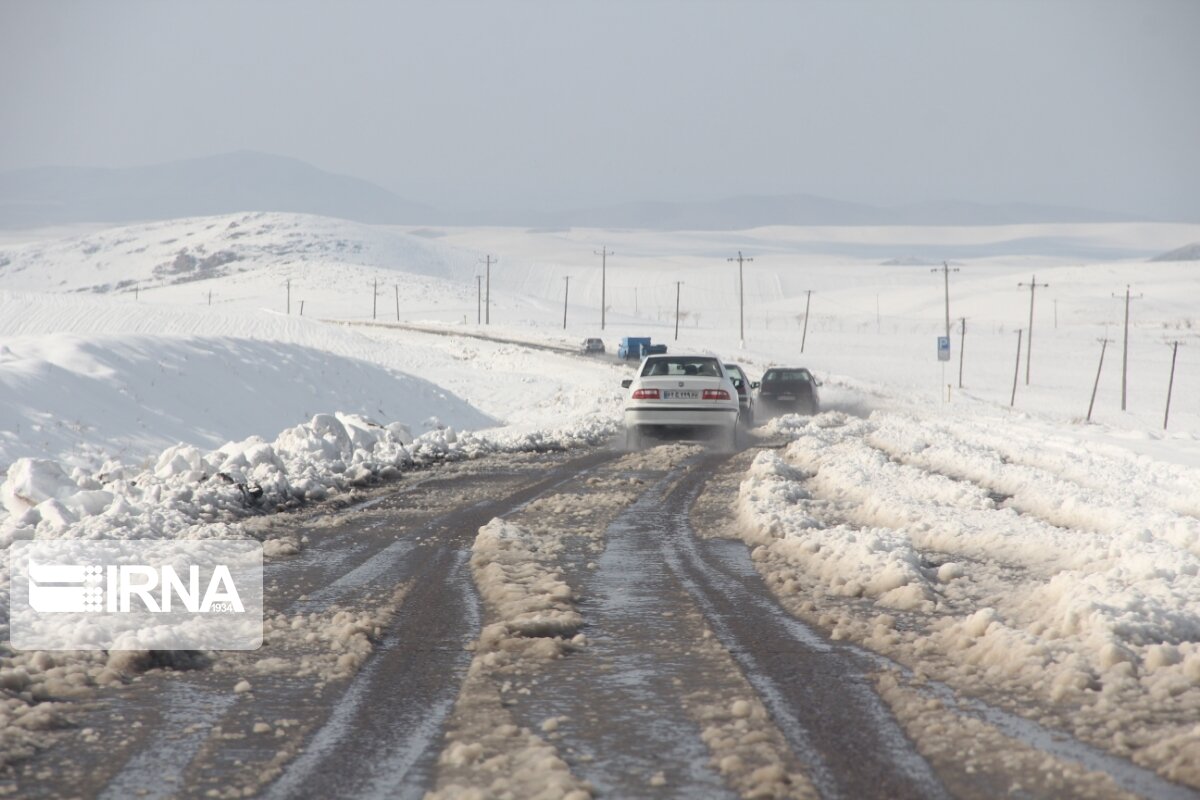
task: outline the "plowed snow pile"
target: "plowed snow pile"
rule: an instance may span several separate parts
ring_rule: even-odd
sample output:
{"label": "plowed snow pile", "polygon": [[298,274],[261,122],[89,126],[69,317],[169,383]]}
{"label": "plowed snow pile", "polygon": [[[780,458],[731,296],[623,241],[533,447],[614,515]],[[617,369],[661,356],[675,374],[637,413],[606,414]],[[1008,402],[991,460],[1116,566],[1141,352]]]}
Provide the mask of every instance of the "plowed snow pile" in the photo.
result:
{"label": "plowed snow pile", "polygon": [[1078,453],[1070,470],[1060,463],[1065,456],[1012,431],[1002,420],[940,421],[915,414],[876,412],[867,420],[829,413],[789,426],[795,438],[781,453],[766,450],[756,458],[740,490],[739,511],[756,559],[785,596],[809,597],[809,608],[831,607],[819,598],[846,598],[827,619],[837,636],[854,637],[956,686],[1036,703],[1051,717],[1057,704],[1076,709],[1068,722],[1080,735],[1161,768],[1175,779],[1200,780],[1194,766],[1200,758],[1200,624],[1200,469],[1145,463],[1130,455]]}

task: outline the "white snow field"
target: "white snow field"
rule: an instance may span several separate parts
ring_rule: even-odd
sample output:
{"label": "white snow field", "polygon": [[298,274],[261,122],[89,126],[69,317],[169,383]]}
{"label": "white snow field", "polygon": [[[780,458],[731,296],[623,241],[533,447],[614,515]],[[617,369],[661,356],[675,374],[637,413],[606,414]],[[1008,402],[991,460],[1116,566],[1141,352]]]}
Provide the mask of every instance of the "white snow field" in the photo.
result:
{"label": "white snow field", "polygon": [[[737,510],[761,568],[793,585],[877,607],[877,625],[857,637],[884,652],[939,660],[938,675],[961,686],[1023,686],[1048,701],[1087,697],[1079,726],[1089,737],[1179,779],[1200,785],[1200,513],[1200,261],[1148,262],[1148,258],[1200,239],[1200,225],[1118,224],[935,228],[766,228],[733,232],[393,228],[293,214],[251,213],[130,226],[44,240],[25,232],[0,243],[0,537],[239,536],[237,510],[322,496],[426,460],[604,441],[619,432],[621,364],[512,343],[573,347],[584,336],[602,336],[611,352],[622,335],[649,335],[675,349],[707,349],[742,364],[755,379],[769,365],[806,365],[823,380],[824,415],[773,421],[755,435],[784,435],[792,444],[757,456],[743,483]],[[943,259],[949,263],[952,359],[936,360],[936,337],[946,333]],[[607,326],[601,331],[601,248],[607,248]],[[42,673],[19,654],[3,660],[36,684]],[[738,252],[744,255],[744,343],[739,320]],[[1091,421],[1085,422],[1104,339],[1108,338]],[[1168,425],[1163,430],[1174,343],[1179,342]],[[1131,292],[1127,359],[1122,357],[1127,285]],[[1035,280],[1032,361],[1029,365],[1030,281]],[[907,613],[922,633],[897,629],[896,617]],[[490,309],[480,312],[480,294],[490,276]]]}

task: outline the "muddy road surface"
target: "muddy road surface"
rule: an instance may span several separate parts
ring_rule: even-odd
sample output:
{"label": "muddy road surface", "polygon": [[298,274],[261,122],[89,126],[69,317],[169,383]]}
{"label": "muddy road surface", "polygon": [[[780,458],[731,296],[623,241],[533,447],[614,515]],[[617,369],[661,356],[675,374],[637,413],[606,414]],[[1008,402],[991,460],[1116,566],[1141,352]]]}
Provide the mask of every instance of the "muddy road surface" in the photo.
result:
{"label": "muddy road surface", "polygon": [[[737,487],[756,451],[779,444],[750,436],[750,447],[732,455],[681,442],[630,454],[613,448],[490,458],[436,467],[345,501],[264,519],[257,533],[294,540],[296,552],[270,556],[265,579],[268,613],[264,647],[252,653],[159,654],[130,660],[128,681],[65,704],[62,726],[42,750],[10,766],[3,790],[18,797],[521,798],[734,797],[907,798],[976,797],[1195,797],[1194,793],[1130,763],[914,675],[913,669],[832,637],[820,624],[788,612],[737,536]],[[941,739],[930,734],[929,715],[938,715]]]}

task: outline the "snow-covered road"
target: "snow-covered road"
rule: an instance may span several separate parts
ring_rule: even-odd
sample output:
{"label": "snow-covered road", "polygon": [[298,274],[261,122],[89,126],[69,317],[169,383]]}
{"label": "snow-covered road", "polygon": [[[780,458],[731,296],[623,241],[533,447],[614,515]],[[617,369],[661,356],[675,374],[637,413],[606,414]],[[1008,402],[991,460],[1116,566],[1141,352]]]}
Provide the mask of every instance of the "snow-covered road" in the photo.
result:
{"label": "snow-covered road", "polygon": [[[1037,714],[1042,686],[996,686],[951,669],[956,653],[915,646],[929,621],[895,608],[889,634],[866,586],[854,598],[840,594],[797,559],[774,558],[763,531],[745,522],[766,491],[821,495],[820,472],[798,466],[804,447],[797,419],[759,431],[751,448],[733,456],[710,453],[695,445],[669,444],[635,454],[604,448],[564,453],[530,453],[443,464],[342,501],[261,519],[261,534],[305,543],[298,554],[271,560],[267,642],[261,651],[196,656],[97,694],[92,705],[72,710],[77,727],[39,755],[16,764],[16,784],[27,796],[502,797],[993,797],[1017,791],[1027,797],[1196,797],[1194,790],[1162,778],[1171,765],[1117,751],[1086,728],[1061,724],[1088,705],[1076,695],[1060,695],[1055,713]],[[849,496],[811,510],[825,528],[851,529],[870,499]],[[945,504],[970,518],[981,506],[970,487],[924,471],[957,491]],[[876,453],[859,421],[837,420],[843,424],[809,431],[854,430],[845,437]],[[1021,535],[1025,515],[1011,514],[1010,536]],[[776,519],[772,535],[787,535],[791,521]],[[918,563],[917,574],[927,576],[941,568]]]}

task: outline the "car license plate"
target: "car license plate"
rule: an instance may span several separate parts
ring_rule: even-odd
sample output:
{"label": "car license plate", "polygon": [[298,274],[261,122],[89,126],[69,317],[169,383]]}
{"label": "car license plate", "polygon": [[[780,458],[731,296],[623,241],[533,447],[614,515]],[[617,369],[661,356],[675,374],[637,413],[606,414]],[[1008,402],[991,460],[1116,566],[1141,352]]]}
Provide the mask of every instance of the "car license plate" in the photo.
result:
{"label": "car license plate", "polygon": [[664,390],[663,395],[664,399],[698,399],[699,395],[699,392],[694,390]]}

